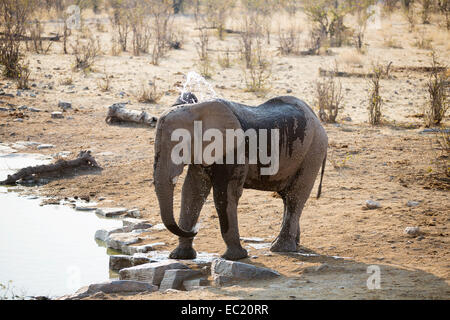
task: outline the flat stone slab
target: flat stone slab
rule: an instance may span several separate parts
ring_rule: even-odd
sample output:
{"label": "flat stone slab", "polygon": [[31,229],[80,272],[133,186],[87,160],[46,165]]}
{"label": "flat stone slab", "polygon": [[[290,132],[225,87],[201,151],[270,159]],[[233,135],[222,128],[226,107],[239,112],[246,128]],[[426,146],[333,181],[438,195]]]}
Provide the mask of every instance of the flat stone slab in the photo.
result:
{"label": "flat stone slab", "polygon": [[72,104],[70,102],[60,101],[58,103],[58,107],[62,109],[63,110],[67,110],[72,108]]}
{"label": "flat stone slab", "polygon": [[147,229],[152,227],[152,224],[148,222],[149,221],[143,219],[129,218],[124,218],[122,221],[124,227],[131,227],[132,230],[139,229]]}
{"label": "flat stone slab", "polygon": [[114,233],[124,233],[130,231],[122,227],[120,228],[111,227],[111,228],[100,229],[96,231],[95,235],[95,239],[100,240],[106,242],[109,236]]}
{"label": "flat stone slab", "polygon": [[115,293],[125,293],[152,292],[157,291],[158,287],[149,283],[145,282],[129,280],[113,280],[105,282],[102,283],[92,284],[77,291],[74,296],[69,296],[68,299],[78,299],[83,298],[96,293],[101,292],[108,294]]}
{"label": "flat stone slab", "polygon": [[211,273],[216,284],[220,285],[224,284],[238,280],[258,280],[271,278],[281,276],[278,272],[267,268],[257,267],[256,266],[240,262],[232,261],[221,259],[217,259],[212,262],[211,269]]}
{"label": "flat stone slab", "polygon": [[159,289],[160,291],[164,291],[169,289],[182,290],[183,288],[183,281],[186,280],[202,276],[202,272],[200,270],[182,269],[174,269],[165,271],[164,276],[161,282]]}
{"label": "flat stone slab", "polygon": [[184,280],[182,286],[183,289],[187,291],[190,291],[203,288],[210,285],[210,281],[205,278],[198,278],[196,279],[192,279]]}
{"label": "flat stone slab", "polygon": [[117,250],[123,251],[126,246],[128,246],[132,244],[134,244],[140,241],[139,237],[137,235],[129,233],[130,232],[127,232],[123,233],[113,233],[108,236],[106,240],[106,244],[108,248],[111,248]]}
{"label": "flat stone slab", "polygon": [[97,214],[107,217],[113,217],[125,214],[127,213],[127,208],[121,207],[118,207],[114,208],[97,208],[95,212]]}
{"label": "flat stone slab", "polygon": [[126,255],[111,255],[110,257],[109,264],[109,268],[114,271],[119,271],[122,269],[131,267],[143,264],[152,262],[149,258],[141,257],[137,257]]}
{"label": "flat stone slab", "polygon": [[173,269],[189,269],[187,266],[181,263],[176,260],[169,259],[169,260],[157,262],[148,263],[132,267],[122,269],[119,273],[120,280],[132,280],[145,281],[150,283],[154,285],[160,285],[160,284],[164,277],[165,271]]}
{"label": "flat stone slab", "polygon": [[51,113],[51,118],[56,119],[60,119],[64,118],[64,114],[63,116],[62,112],[56,111]]}
{"label": "flat stone slab", "polygon": [[41,144],[37,146],[37,149],[40,150],[54,148],[54,145],[50,144]]}
{"label": "flat stone slab", "polygon": [[167,245],[163,242],[155,242],[157,243],[153,243],[137,246],[126,246],[122,248],[122,251],[127,254],[132,255],[138,253],[148,253],[146,252],[157,250],[155,249]]}

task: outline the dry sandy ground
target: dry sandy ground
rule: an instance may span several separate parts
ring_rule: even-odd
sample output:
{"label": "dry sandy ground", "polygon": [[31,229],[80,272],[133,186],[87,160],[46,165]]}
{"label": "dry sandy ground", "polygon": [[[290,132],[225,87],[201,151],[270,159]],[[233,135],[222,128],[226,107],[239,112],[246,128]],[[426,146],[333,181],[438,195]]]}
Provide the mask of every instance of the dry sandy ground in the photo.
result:
{"label": "dry sandy ground", "polygon": [[[301,244],[304,251],[320,254],[313,257],[291,254],[269,253],[267,249],[249,249],[251,258],[242,261],[278,270],[283,276],[276,280],[244,283],[221,288],[211,288],[190,292],[174,292],[127,296],[98,295],[93,298],[108,299],[391,299],[450,299],[450,273],[449,230],[450,208],[448,180],[436,179],[436,158],[440,156],[435,134],[419,134],[423,120],[412,116],[422,113],[426,97],[427,74],[418,72],[393,72],[394,79],[382,80],[384,125],[374,127],[367,124],[367,81],[359,78],[342,78],[345,100],[337,125],[324,124],[329,137],[329,153],[322,196],[318,201],[311,196],[301,216]],[[152,184],[154,129],[133,125],[107,125],[104,120],[108,106],[116,102],[130,102],[128,108],[145,110],[157,115],[174,102],[187,72],[196,69],[197,54],[193,43],[194,29],[187,28],[183,50],[171,50],[158,66],[151,66],[149,56],[132,57],[129,52],[110,57],[109,41],[110,33],[95,32],[102,38],[104,55],[97,60],[94,69],[100,71],[87,74],[72,71],[73,56],[60,54],[60,44],[55,44],[48,55],[28,54],[34,87],[13,98],[0,97],[3,102],[43,109],[40,113],[25,111],[24,122],[13,122],[17,115],[0,112],[0,142],[28,140],[54,144],[55,148],[41,151],[47,154],[65,151],[91,150],[104,170],[96,173],[80,172],[55,179],[44,186],[27,188],[27,192],[56,197],[89,196],[92,202],[102,197],[113,201],[114,206],[138,207],[145,218],[156,224],[160,222],[158,205]],[[330,66],[338,59],[342,67],[360,72],[367,71],[372,61],[393,62],[394,66],[429,66],[429,51],[413,47],[414,34],[408,33],[405,21],[398,18],[383,21],[383,30],[369,30],[367,55],[357,56],[351,48],[332,48],[333,55],[300,57],[296,56],[281,57],[274,54],[271,88],[264,99],[245,91],[241,67],[236,64],[223,71],[214,60],[215,73],[209,81],[220,96],[246,104],[258,104],[271,97],[285,95],[287,90],[313,106],[315,82],[318,78],[318,68]],[[264,237],[269,243],[279,233],[283,207],[281,200],[266,192],[245,189],[238,210],[241,237]],[[200,216],[201,229],[194,243],[196,250],[222,254],[225,249],[211,195]],[[166,92],[158,105],[139,104],[136,96],[143,81],[151,80],[156,75],[159,88]],[[449,63],[448,32],[433,25],[421,26],[434,39],[433,44],[443,61]],[[380,266],[381,273],[381,290],[368,290],[366,283],[370,275],[366,269],[372,265]],[[176,246],[177,238],[167,231],[154,231],[151,242],[164,241],[168,251]],[[58,111],[58,100],[71,101],[75,109],[65,112],[65,119],[50,119],[50,111]],[[233,48],[238,42],[237,35],[229,35],[223,42],[211,36],[212,48]],[[112,76],[112,90],[103,93],[97,86],[104,70]],[[410,238],[403,232],[407,226],[419,226],[423,233],[422,237]],[[403,48],[394,49],[383,46],[387,35],[393,36]],[[382,208],[374,210],[364,210],[364,202],[369,199],[380,201]],[[175,210],[179,210],[182,178],[176,188]],[[178,16],[175,24],[192,26],[192,20]],[[268,52],[276,52],[277,42],[275,34]],[[406,206],[408,200],[421,202],[416,208]],[[69,76],[74,80],[72,85],[61,84]],[[5,92],[17,93],[11,83]],[[328,266],[316,272],[315,267],[324,263]],[[29,96],[29,92],[37,92],[35,99]],[[2,79],[2,87],[11,82]],[[352,121],[342,121],[346,117],[351,117]],[[39,152],[31,148],[27,152]]]}

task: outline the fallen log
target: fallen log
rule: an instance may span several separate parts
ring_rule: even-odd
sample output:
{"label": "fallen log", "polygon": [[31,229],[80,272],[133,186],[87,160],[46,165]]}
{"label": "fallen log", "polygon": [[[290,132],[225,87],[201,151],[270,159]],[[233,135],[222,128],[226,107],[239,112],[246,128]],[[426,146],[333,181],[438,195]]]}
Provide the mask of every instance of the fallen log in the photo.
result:
{"label": "fallen log", "polygon": [[151,115],[144,111],[130,110],[126,109],[125,104],[117,103],[112,105],[108,108],[108,112],[107,116],[105,120],[107,123],[120,122],[132,122],[147,125],[151,127],[156,127],[157,117]]}
{"label": "fallen log", "polygon": [[76,159],[70,160],[65,160],[61,159],[52,164],[46,165],[31,166],[21,169],[16,173],[11,175],[8,175],[6,180],[0,181],[0,185],[9,185],[14,184],[18,181],[25,178],[38,174],[57,172],[60,172],[68,169],[72,169],[85,166],[92,168],[98,169],[102,169],[98,164],[89,151],[81,151],[78,155]]}

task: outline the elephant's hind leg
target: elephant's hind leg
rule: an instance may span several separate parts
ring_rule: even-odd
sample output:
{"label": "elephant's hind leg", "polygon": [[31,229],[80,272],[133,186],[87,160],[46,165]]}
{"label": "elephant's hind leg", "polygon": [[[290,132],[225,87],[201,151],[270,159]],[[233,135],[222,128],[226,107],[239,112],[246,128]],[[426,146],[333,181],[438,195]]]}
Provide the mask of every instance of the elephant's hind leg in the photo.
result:
{"label": "elephant's hind leg", "polygon": [[316,152],[310,152],[305,158],[301,166],[294,179],[288,187],[280,193],[284,202],[284,212],[282,226],[279,235],[274,241],[270,250],[274,252],[295,252],[300,239],[300,231],[299,220],[305,204],[309,197],[312,190],[326,151],[317,150]]}
{"label": "elephant's hind leg", "polygon": [[[210,192],[211,188],[211,183],[209,177],[200,166],[190,165],[182,189],[181,210],[179,222],[180,227],[185,230],[191,230],[197,222],[199,215],[204,203]],[[177,248],[172,251],[169,257],[173,259],[192,259],[196,258],[196,253],[192,246],[193,238],[187,238],[179,237],[179,244]]]}

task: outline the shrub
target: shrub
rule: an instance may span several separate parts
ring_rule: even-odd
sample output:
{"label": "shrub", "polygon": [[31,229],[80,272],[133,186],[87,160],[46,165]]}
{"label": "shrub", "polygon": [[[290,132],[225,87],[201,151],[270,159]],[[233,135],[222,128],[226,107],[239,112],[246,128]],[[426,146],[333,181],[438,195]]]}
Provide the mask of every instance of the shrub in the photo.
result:
{"label": "shrub", "polygon": [[353,10],[352,6],[348,2],[331,0],[305,0],[304,10],[311,24],[313,30],[317,30],[316,32],[324,35],[330,41],[330,45],[339,47],[343,44],[345,31],[348,29],[344,24],[344,17]]}
{"label": "shrub", "polygon": [[316,102],[319,109],[319,117],[322,122],[335,123],[338,114],[343,100],[342,87],[340,81],[336,81],[333,75],[324,81],[316,81]]}
{"label": "shrub", "polygon": [[87,40],[83,42],[78,38],[76,40],[74,45],[72,45],[73,54],[75,57],[75,64],[74,69],[78,70],[87,71],[91,68],[101,51],[100,48],[99,40],[95,38],[91,35]]}
{"label": "shrub", "polygon": [[440,124],[444,117],[446,112],[449,108],[448,99],[445,86],[448,78],[445,71],[441,71],[442,67],[434,51],[432,57],[431,74],[427,84],[429,96],[429,99],[427,109],[425,113],[425,124],[427,127]]}
{"label": "shrub", "polygon": [[156,76],[155,78],[154,76],[153,81],[149,81],[149,85],[147,88],[143,83],[141,90],[139,94],[138,101],[142,103],[149,103],[154,104],[152,103],[157,103],[163,95],[163,93],[158,90],[156,83]]}
{"label": "shrub", "polygon": [[268,85],[268,81],[271,76],[271,62],[269,58],[265,53],[262,43],[262,38],[257,38],[255,42],[255,47],[251,54],[250,63],[247,68],[243,71],[246,84],[246,88],[248,92],[253,92],[260,96],[264,96],[269,89]]}
{"label": "shrub", "polygon": [[377,125],[381,123],[381,119],[382,115],[381,109],[383,102],[382,98],[380,94],[380,81],[383,76],[386,72],[382,66],[380,64],[372,66],[372,71],[373,75],[368,79],[369,85],[369,104],[368,108],[369,114],[369,123],[373,125]]}
{"label": "shrub", "polygon": [[300,51],[300,41],[301,29],[294,25],[290,25],[286,31],[282,31],[280,27],[278,35],[279,41],[279,50],[281,55],[298,54]]}
{"label": "shrub", "polygon": [[15,79],[21,71],[21,63],[23,56],[20,43],[20,38],[25,35],[28,20],[33,9],[33,1],[29,0],[2,0],[0,3],[0,30],[1,34],[0,39],[0,64],[3,68],[3,75],[9,78]]}

